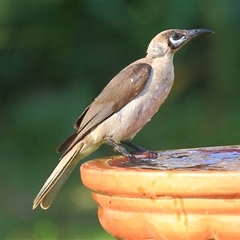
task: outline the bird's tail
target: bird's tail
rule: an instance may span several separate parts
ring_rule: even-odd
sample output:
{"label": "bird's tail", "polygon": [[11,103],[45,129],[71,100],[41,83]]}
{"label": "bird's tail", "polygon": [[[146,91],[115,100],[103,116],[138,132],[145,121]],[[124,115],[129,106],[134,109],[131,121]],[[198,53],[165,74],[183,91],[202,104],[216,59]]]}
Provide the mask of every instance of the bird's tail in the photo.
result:
{"label": "bird's tail", "polygon": [[78,148],[74,148],[72,149],[64,155],[47,180],[35,198],[33,202],[33,209],[34,209],[40,204],[41,208],[45,210],[49,208],[52,202],[62,186],[72,172],[78,162],[85,156],[81,156],[81,154],[78,154],[81,149],[82,148],[78,146]]}

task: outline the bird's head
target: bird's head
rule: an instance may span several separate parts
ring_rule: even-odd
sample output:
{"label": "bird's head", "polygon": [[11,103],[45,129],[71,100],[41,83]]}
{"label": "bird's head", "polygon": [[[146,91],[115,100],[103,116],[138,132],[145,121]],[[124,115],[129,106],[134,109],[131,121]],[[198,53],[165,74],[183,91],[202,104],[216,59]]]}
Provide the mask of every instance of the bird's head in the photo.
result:
{"label": "bird's head", "polygon": [[214,33],[210,30],[206,29],[196,29],[188,30],[172,29],[170,30],[166,30],[160,33],[153,38],[148,47],[147,51],[148,55],[150,55],[153,57],[160,57],[164,56],[169,53],[173,54],[184,45],[192,39],[198,36],[209,33]]}

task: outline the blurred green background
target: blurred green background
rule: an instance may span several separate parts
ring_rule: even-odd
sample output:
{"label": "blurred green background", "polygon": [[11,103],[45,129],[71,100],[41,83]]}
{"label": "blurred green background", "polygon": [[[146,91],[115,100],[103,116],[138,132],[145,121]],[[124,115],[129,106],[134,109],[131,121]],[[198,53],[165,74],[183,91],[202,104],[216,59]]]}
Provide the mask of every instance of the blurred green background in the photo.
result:
{"label": "blurred green background", "polygon": [[[0,2],[0,82],[1,130],[0,137],[1,149],[0,153],[1,165],[0,239],[114,239],[100,227],[97,216],[97,207],[91,198],[91,192],[84,187],[79,179],[79,169],[75,170],[60,192],[49,210],[45,212],[39,208],[32,212],[32,202],[36,194],[57,163],[60,156],[54,151],[60,143],[73,132],[73,123],[85,108],[97,95],[114,75],[131,62],[144,56],[149,42],[157,33],[170,28],[208,28],[214,31],[215,35],[206,35],[191,42],[175,55],[175,82],[171,94],[158,113],[152,120],[134,139],[135,143],[153,150],[236,144],[240,144],[240,130],[239,126],[240,112],[239,100],[240,80],[240,33],[239,29],[240,15],[240,2],[226,1],[126,1],[19,1]],[[85,160],[112,155],[114,150],[108,146],[102,146],[99,150]]]}

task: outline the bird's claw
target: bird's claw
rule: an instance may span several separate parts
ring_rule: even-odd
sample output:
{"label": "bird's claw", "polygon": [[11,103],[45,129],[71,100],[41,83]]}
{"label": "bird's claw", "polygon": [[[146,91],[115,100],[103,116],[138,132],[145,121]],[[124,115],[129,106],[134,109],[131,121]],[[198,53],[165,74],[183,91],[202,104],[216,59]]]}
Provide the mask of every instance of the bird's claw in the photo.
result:
{"label": "bird's claw", "polygon": [[138,152],[139,151],[134,151],[130,152],[133,157],[134,155],[135,159],[154,159],[158,158],[158,153],[155,152],[150,150],[147,150],[143,152],[142,151]]}

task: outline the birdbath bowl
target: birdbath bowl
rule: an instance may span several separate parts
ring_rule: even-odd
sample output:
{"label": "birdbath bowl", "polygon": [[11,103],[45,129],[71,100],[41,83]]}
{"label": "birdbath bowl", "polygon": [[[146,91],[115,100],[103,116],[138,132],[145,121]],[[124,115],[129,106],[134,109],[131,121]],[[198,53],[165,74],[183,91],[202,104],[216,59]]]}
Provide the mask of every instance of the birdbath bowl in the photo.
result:
{"label": "birdbath bowl", "polygon": [[137,156],[138,161],[130,162],[127,158],[120,156],[88,161],[81,166],[81,177],[83,182],[92,192],[93,199],[98,203],[98,214],[100,222],[104,229],[117,239],[168,239],[172,240],[185,239],[203,240],[224,239],[229,240],[240,239],[240,146],[224,146],[222,147],[211,147],[188,149],[161,151],[156,159],[148,159],[144,156]]}

